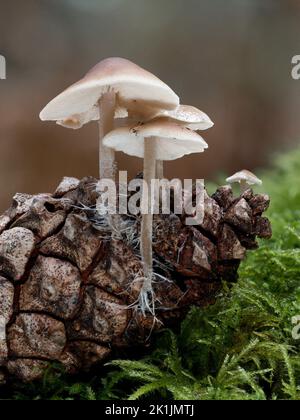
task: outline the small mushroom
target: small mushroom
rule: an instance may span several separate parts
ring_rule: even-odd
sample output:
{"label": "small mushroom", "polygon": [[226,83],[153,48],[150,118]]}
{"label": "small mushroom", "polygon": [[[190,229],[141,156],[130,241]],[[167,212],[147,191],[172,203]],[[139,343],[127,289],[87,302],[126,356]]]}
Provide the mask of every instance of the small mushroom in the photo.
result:
{"label": "small mushroom", "polygon": [[174,110],[168,111],[163,111],[157,114],[154,118],[165,118],[169,120],[177,123],[195,131],[201,130],[205,130],[211,128],[214,124],[208,116],[204,112],[193,106],[187,105],[179,105],[179,107]]}
{"label": "small mushroom", "polygon": [[[185,105],[180,105],[177,109],[169,111],[165,111],[158,113],[155,117],[155,119],[159,119],[162,121],[166,120],[167,121],[174,122],[187,128],[196,131],[201,130],[205,130],[211,128],[214,124],[208,116],[204,112],[193,106]],[[158,160],[157,163],[157,177],[160,179],[164,178],[164,164],[162,160]]]}
{"label": "small mushroom", "polygon": [[203,152],[208,146],[199,134],[177,124],[167,121],[162,121],[158,120],[133,128],[127,127],[119,128],[106,135],[103,142],[105,146],[132,156],[138,157],[144,159],[144,180],[148,186],[148,191],[143,190],[142,203],[148,202],[148,213],[142,215],[141,238],[141,252],[145,278],[141,292],[140,299],[140,303],[142,311],[148,310],[153,312],[153,293],[152,289],[153,267],[153,251],[152,247],[153,229],[153,222],[151,188],[151,182],[155,177],[156,163],[158,159],[168,161],[175,160],[189,154]]}
{"label": "small mushroom", "polygon": [[123,118],[129,115],[149,115],[150,110],[155,113],[165,110],[171,110],[177,108],[179,104],[179,98],[168,86],[152,74],[126,59],[118,58],[109,58],[102,61],[95,66],[79,81],[68,88],[49,103],[40,113],[41,120],[52,120],[68,128],[76,129],[93,120],[99,120],[100,142],[100,178],[114,178],[115,155],[112,150],[103,146],[103,137],[114,128],[114,117]]}
{"label": "small mushroom", "polygon": [[254,174],[247,170],[243,170],[241,171],[236,173],[232,176],[226,179],[227,182],[231,184],[236,183],[240,183],[241,193],[243,193],[252,185],[262,185],[262,181],[254,175]]}

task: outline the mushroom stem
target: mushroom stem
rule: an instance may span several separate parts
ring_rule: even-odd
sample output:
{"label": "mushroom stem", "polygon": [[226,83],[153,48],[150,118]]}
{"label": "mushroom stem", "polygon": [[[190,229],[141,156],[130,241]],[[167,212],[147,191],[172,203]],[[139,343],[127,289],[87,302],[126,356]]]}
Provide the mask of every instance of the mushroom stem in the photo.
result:
{"label": "mushroom stem", "polygon": [[144,145],[145,149],[144,156],[144,180],[147,184],[148,188],[143,190],[142,202],[148,204],[147,210],[147,214],[143,214],[142,218],[141,233],[141,250],[142,260],[144,267],[145,283],[144,281],[142,293],[146,295],[144,297],[143,302],[148,301],[147,294],[152,292],[153,259],[153,249],[152,245],[153,235],[153,218],[152,209],[153,207],[151,189],[151,181],[155,178],[156,166],[156,143],[155,138],[149,138],[144,140]]}
{"label": "mushroom stem", "polygon": [[243,180],[240,181],[240,186],[241,194],[243,194],[249,187],[247,181]]}
{"label": "mushroom stem", "polygon": [[114,179],[115,173],[115,150],[108,148],[103,145],[103,139],[106,134],[113,130],[114,126],[114,120],[116,101],[116,94],[113,92],[104,93],[98,103],[100,116],[99,121],[99,171],[100,179]]}
{"label": "mushroom stem", "polygon": [[156,164],[156,175],[157,179],[163,179],[164,177],[164,161],[160,160],[158,160]]}

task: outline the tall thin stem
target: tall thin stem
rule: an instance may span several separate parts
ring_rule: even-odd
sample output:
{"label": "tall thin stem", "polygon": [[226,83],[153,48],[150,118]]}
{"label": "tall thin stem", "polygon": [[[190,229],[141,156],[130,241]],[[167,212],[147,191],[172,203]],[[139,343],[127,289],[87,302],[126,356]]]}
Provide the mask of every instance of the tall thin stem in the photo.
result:
{"label": "tall thin stem", "polygon": [[164,179],[164,161],[160,160],[158,160],[156,164],[156,175],[157,179]]}
{"label": "tall thin stem", "polygon": [[108,92],[103,94],[98,103],[100,116],[99,121],[99,173],[100,179],[114,179],[115,175],[115,153],[113,149],[108,148],[103,145],[103,139],[106,134],[113,130],[114,126],[114,120],[116,101],[116,94],[113,92]]}
{"label": "tall thin stem", "polygon": [[145,149],[144,156],[144,181],[147,183],[148,189],[144,190],[142,199],[143,203],[148,199],[148,212],[142,216],[141,237],[141,253],[145,271],[146,283],[143,288],[150,292],[152,289],[151,280],[152,282],[153,264],[153,249],[152,245],[153,235],[153,221],[152,206],[153,208],[151,189],[151,181],[155,178],[156,170],[156,142],[155,138],[144,139],[144,145]]}

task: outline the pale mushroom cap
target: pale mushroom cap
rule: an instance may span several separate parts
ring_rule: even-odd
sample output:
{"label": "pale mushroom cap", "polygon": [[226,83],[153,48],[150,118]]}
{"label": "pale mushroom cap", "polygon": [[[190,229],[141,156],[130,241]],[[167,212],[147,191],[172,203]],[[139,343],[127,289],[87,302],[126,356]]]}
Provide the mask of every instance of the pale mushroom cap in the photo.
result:
{"label": "pale mushroom cap", "polygon": [[174,123],[166,121],[165,122],[155,121],[150,123],[134,127],[123,127],[115,130],[106,135],[104,139],[104,145],[117,151],[125,152],[127,155],[144,158],[144,139],[150,139],[156,142],[156,159],[166,161],[175,160],[189,154],[202,152],[209,147],[200,135],[191,130]]}
{"label": "pale mushroom cap", "polygon": [[229,183],[234,183],[239,182],[237,183],[245,182],[249,185],[262,185],[262,181],[254,175],[254,174],[247,170],[243,170],[239,172],[238,172],[225,180]]}
{"label": "pale mushroom cap", "polygon": [[208,116],[204,112],[193,106],[185,105],[180,105],[177,109],[169,111],[164,111],[157,114],[155,118],[166,118],[177,122],[193,130],[205,130],[211,128],[214,124]]}
{"label": "pale mushroom cap", "polygon": [[103,94],[110,91],[114,91],[117,95],[117,107],[115,117],[127,117],[127,110],[143,112],[143,107],[148,109],[161,110],[171,110],[175,108],[179,105],[179,98],[168,86],[154,75],[131,62],[122,58],[109,58],[102,61],[95,66],[79,81],[68,88],[55,98],[41,111],[40,115],[41,121],[50,120],[63,122],[69,119],[81,115],[81,121],[88,122],[99,118],[98,102]]}

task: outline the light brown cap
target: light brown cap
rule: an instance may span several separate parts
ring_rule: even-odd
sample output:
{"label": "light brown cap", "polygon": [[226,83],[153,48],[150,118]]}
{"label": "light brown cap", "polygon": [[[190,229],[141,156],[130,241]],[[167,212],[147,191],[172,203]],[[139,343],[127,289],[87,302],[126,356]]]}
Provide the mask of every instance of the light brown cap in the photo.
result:
{"label": "light brown cap", "polygon": [[124,127],[114,130],[106,135],[103,140],[104,145],[117,151],[120,151],[132,156],[144,158],[144,139],[151,138],[151,141],[156,141],[156,159],[168,161],[177,159],[190,154],[203,152],[208,146],[201,136],[195,132],[173,122],[157,120],[147,124],[140,125],[136,127]]}
{"label": "light brown cap", "polygon": [[180,105],[177,109],[169,111],[164,111],[157,114],[155,118],[166,118],[170,120],[174,121],[186,127],[196,131],[199,130],[205,130],[211,128],[214,124],[208,116],[204,112],[193,106],[185,105]]}
{"label": "light brown cap", "polygon": [[226,179],[227,182],[230,183],[238,183],[245,182],[249,185],[262,185],[262,181],[258,178],[251,172],[247,170],[243,170],[241,171],[236,173],[232,176]]}
{"label": "light brown cap", "polygon": [[179,97],[165,83],[152,74],[126,59],[120,58],[109,58],[102,61],[95,66],[79,81],[68,88],[54,99],[41,111],[40,116],[41,120],[50,120],[57,121],[61,124],[69,126],[68,119],[78,119],[78,128],[82,124],[90,121],[99,119],[98,101],[104,93],[111,91],[117,92],[117,102],[116,117],[127,117],[127,110],[134,112],[137,110],[142,113],[143,107],[157,111],[175,109],[179,104]]}

